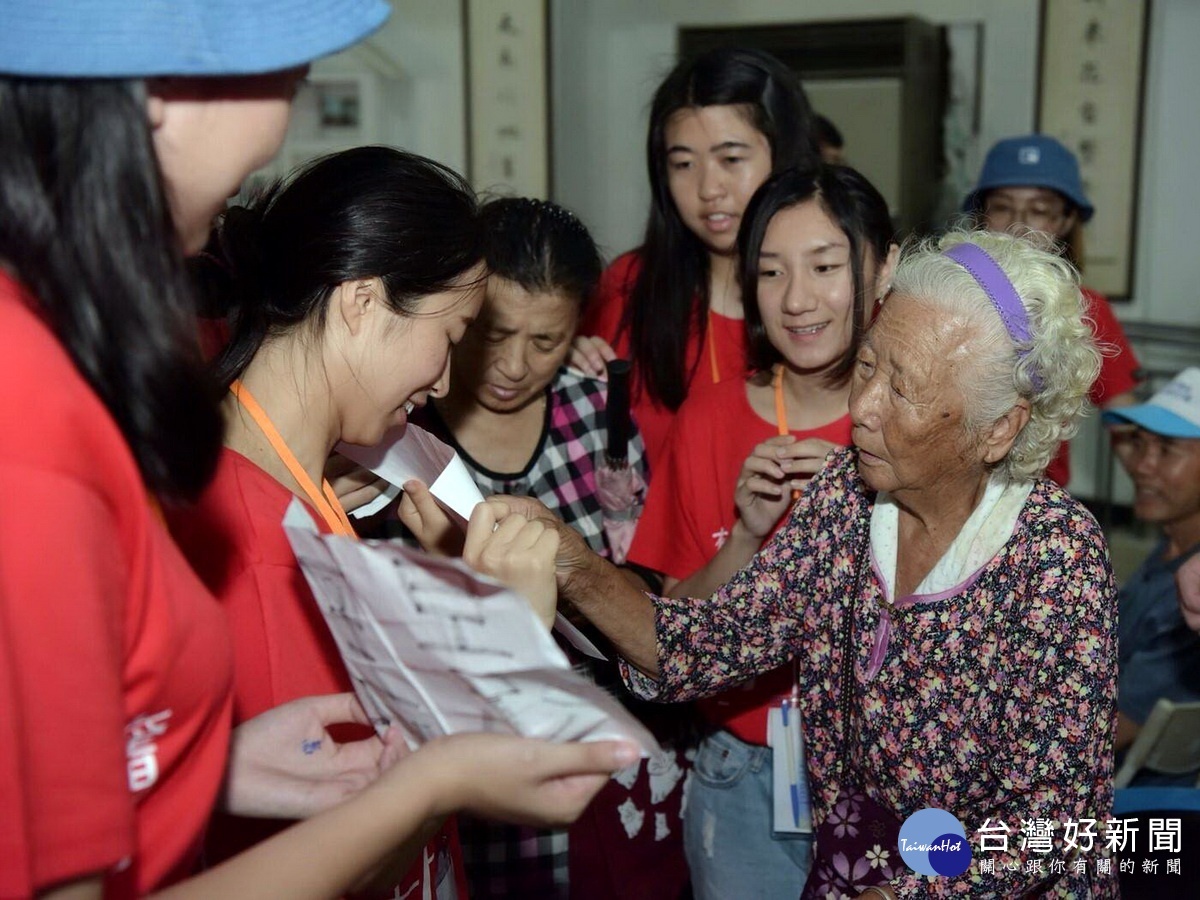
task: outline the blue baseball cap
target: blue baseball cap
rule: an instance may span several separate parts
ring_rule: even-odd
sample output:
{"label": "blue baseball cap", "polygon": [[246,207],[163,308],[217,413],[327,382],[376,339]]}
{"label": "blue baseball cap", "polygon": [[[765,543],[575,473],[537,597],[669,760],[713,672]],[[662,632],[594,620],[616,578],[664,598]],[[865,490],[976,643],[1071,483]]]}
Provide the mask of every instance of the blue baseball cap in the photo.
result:
{"label": "blue baseball cap", "polygon": [[1084,194],[1077,158],[1070,150],[1054,138],[1040,133],[1000,140],[988,152],[976,187],[964,200],[963,211],[970,213],[982,211],[985,194],[992,189],[1003,187],[1034,187],[1054,190],[1066,197],[1078,210],[1080,221],[1086,222],[1092,218],[1095,209]]}
{"label": "blue baseball cap", "polygon": [[1182,371],[1170,382],[1156,393],[1147,403],[1108,410],[1103,413],[1102,419],[1109,424],[1131,423],[1155,434],[1173,438],[1200,438],[1200,368],[1191,367]]}
{"label": "blue baseball cap", "polygon": [[256,74],[292,68],[348,47],[376,30],[389,17],[390,5],[384,0],[0,0],[0,74],[34,77],[69,78],[137,78],[157,76],[222,76]]}

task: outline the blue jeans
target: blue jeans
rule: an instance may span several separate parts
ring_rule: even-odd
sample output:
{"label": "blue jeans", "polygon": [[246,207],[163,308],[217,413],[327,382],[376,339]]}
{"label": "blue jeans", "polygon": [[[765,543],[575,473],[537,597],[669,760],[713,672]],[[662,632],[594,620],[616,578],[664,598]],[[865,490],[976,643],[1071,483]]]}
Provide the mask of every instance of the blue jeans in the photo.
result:
{"label": "blue jeans", "polygon": [[684,816],[684,844],[696,900],[794,900],[800,895],[812,864],[812,835],[779,833],[773,831],[772,749],[748,744],[726,731],[718,731],[701,741],[692,771]]}

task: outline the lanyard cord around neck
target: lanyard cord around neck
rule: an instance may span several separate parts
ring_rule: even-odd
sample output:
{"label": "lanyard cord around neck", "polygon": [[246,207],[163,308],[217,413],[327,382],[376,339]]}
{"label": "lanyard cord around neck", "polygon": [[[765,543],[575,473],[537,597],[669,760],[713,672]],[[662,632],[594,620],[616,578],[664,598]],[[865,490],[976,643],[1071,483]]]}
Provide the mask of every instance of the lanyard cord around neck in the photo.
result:
{"label": "lanyard cord around neck", "polygon": [[230,385],[231,393],[256,423],[280,459],[334,534],[357,537],[335,493],[327,480],[322,479],[323,493],[318,491],[312,480],[300,464],[265,411],[240,381],[234,380]]}
{"label": "lanyard cord around neck", "polygon": [[[789,434],[786,406],[783,389],[784,367],[783,363],[777,363],[773,371],[773,382],[774,402],[778,433],[781,436]],[[801,491],[793,488],[792,495],[793,502],[799,498]]]}
{"label": "lanyard cord around neck", "polygon": [[784,370],[783,364],[776,364],[774,368],[773,379],[774,402],[778,433],[781,436],[789,434],[786,406],[784,398],[783,386]]}
{"label": "lanyard cord around neck", "polygon": [[709,353],[710,365],[713,384],[720,382],[720,371],[717,354],[714,324],[714,314],[710,308],[707,313],[706,338],[706,342]]}

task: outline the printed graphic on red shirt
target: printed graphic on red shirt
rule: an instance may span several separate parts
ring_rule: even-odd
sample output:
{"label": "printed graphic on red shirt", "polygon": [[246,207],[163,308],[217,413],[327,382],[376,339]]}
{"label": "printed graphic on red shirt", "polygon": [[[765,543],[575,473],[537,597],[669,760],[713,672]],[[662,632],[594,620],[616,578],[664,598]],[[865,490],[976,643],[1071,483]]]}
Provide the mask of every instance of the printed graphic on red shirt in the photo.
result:
{"label": "printed graphic on red shirt", "polygon": [[128,762],[128,778],[130,792],[135,793],[147,790],[157,783],[159,775],[158,746],[156,739],[165,736],[172,711],[168,709],[149,715],[138,715],[126,727],[126,750]]}

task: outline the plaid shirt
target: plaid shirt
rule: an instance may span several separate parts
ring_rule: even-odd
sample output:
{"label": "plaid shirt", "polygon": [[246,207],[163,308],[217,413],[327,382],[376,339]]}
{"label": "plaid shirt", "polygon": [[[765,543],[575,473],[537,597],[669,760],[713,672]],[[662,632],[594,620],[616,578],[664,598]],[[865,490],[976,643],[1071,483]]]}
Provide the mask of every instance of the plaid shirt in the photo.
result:
{"label": "plaid shirt", "polygon": [[[415,415],[413,421],[455,448],[485,496],[498,493],[536,497],[584,536],[593,551],[609,556],[602,528],[603,514],[596,492],[596,470],[605,460],[607,384],[563,367],[547,389],[546,413],[539,443],[526,467],[518,473],[498,473],[487,469],[463,450],[431,404]],[[480,900],[492,898],[562,898],[588,896],[586,885],[569,886],[569,832],[510,825],[459,815],[457,820],[471,897]],[[639,769],[635,792],[613,780],[594,804],[608,808],[591,810],[619,827],[618,803],[632,798],[652,813],[671,808],[671,824],[678,830],[679,786],[657,805],[649,804],[649,777],[644,763]],[[645,476],[642,440],[635,430],[628,447],[629,464]],[[653,825],[648,825],[640,840],[654,851]],[[585,665],[583,673],[595,679],[596,673]]]}
{"label": "plaid shirt", "polygon": [[[536,497],[583,536],[593,551],[609,556],[602,529],[602,510],[596,492],[596,468],[603,465],[607,423],[606,411],[607,387],[605,383],[562,367],[547,390],[546,414],[541,439],[525,469],[516,473],[495,473],[474,460],[457,442],[431,404],[412,420],[452,446],[463,460],[484,495],[505,494]],[[629,465],[645,476],[642,439],[635,429],[628,448]]]}
{"label": "plaid shirt", "polygon": [[569,873],[568,832],[564,830],[545,830],[478,819],[459,814],[457,821],[468,885],[468,896],[474,900],[506,900],[510,898],[547,898],[551,900],[566,900],[569,896]]}

